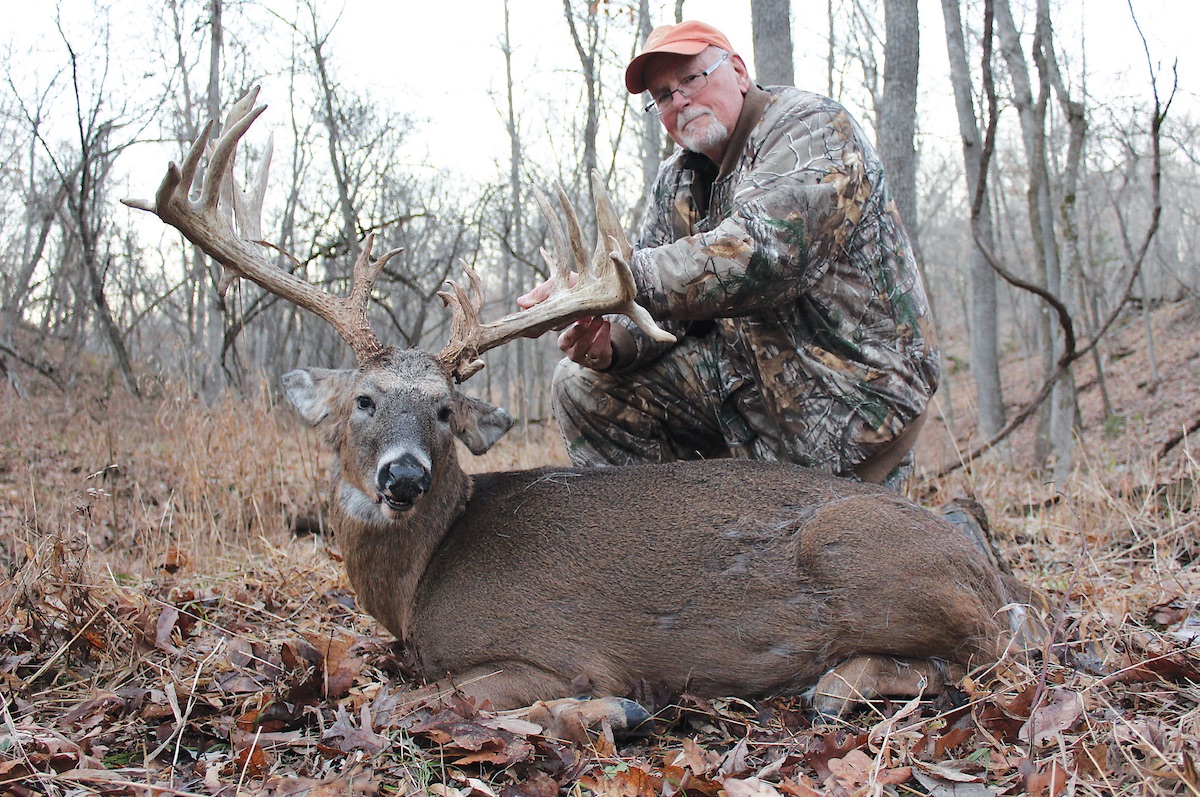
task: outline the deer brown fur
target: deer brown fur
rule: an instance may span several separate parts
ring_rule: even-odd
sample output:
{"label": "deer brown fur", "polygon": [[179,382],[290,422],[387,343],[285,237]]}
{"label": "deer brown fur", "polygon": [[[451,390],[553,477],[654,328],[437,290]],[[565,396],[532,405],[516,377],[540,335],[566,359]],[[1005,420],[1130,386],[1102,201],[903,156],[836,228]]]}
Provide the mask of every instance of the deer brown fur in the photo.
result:
{"label": "deer brown fur", "polygon": [[591,261],[584,257],[578,222],[562,190],[558,191],[567,229],[549,218],[555,253],[543,253],[557,278],[556,293],[538,306],[480,325],[481,292],[470,269],[470,290],[455,285],[442,296],[456,308],[451,341],[438,356],[383,347],[369,324],[371,286],[393,250],[372,261],[370,236],[353,268],[354,282],[348,297],[331,296],[287,270],[258,241],[266,164],[248,193],[233,186],[232,165],[239,140],[262,111],[255,88],[233,106],[194,200],[191,191],[207,146],[211,123],[178,165],[170,164],[153,202],[128,200],[130,206],[153,212],[223,265],[221,288],[243,277],[327,320],[355,351],[359,365],[353,370],[300,369],[283,377],[288,398],[307,422],[322,425],[339,462],[331,493],[337,538],[361,606],[417,653],[422,675],[433,684],[422,696],[451,685],[503,709],[575,694],[621,695],[643,685],[668,691],[754,696],[816,687],[815,708],[834,714],[859,697],[938,688],[946,675],[1001,656],[1011,627],[1019,635],[1026,616],[1004,608],[1024,590],[951,524],[892,493],[793,466],[733,460],[594,470],[556,468],[468,477],[457,461],[456,438],[475,454],[486,452],[513,424],[508,413],[460,393],[455,384],[483,366],[477,356],[519,335],[610,312],[623,312],[658,339],[672,340],[637,303],[628,264],[632,251],[597,174],[592,177],[599,236]]}
{"label": "deer brown fur", "polygon": [[[332,487],[336,536],[361,605],[417,653],[422,676],[506,708],[576,694],[584,684],[596,695],[623,695],[646,683],[669,692],[753,696],[805,690],[833,671],[821,709],[837,713],[848,698],[885,691],[880,662],[936,678],[946,667],[993,662],[1002,652],[1008,624],[1003,608],[1012,600],[1000,572],[951,524],[894,493],[790,465],[729,459],[589,470],[558,468],[467,476],[458,463],[454,437],[481,454],[512,425],[507,413],[461,395],[438,362],[417,351],[388,351],[354,371],[300,370],[284,377],[289,397],[309,423],[325,423],[340,466]],[[421,463],[400,486],[385,484],[390,467],[398,461]],[[857,681],[845,684],[836,669],[851,663]]]}

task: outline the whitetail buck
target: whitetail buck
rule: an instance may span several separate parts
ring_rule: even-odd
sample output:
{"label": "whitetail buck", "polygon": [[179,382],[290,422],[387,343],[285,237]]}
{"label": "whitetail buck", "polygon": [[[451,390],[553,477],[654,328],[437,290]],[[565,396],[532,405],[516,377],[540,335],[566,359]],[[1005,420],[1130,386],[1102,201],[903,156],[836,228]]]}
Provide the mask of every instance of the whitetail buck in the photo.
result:
{"label": "whitetail buck", "polygon": [[[331,488],[336,535],[361,606],[416,652],[428,690],[454,687],[503,709],[582,694],[620,697],[640,686],[710,695],[760,696],[817,687],[814,706],[835,715],[854,699],[937,690],[946,676],[1002,656],[1010,630],[1005,610],[1017,588],[952,525],[894,493],[790,465],[730,460],[585,470],[558,468],[467,476],[457,461],[455,437],[476,454],[485,452],[513,423],[508,413],[460,393],[455,384],[478,368],[477,355],[530,330],[545,330],[585,316],[621,311],[656,329],[635,298],[628,267],[629,246],[598,180],[593,183],[601,239],[589,263],[572,209],[559,190],[568,229],[564,237],[550,209],[560,287],[573,267],[582,273],[577,288],[494,324],[479,324],[479,286],[443,295],[455,308],[452,340],[439,356],[382,346],[367,323],[371,284],[392,251],[372,263],[370,238],[354,268],[355,283],[348,299],[333,297],[272,265],[255,242],[265,169],[252,199],[232,188],[231,163],[237,142],[260,112],[254,90],[236,105],[213,152],[198,201],[187,196],[208,138],[207,128],[179,168],[172,163],[153,203],[128,203],[157,214],[229,270],[321,316],[339,331],[359,358],[356,370],[301,369],[284,375],[285,392],[306,422],[323,425],[339,463]],[[240,238],[218,200],[232,197]]]}

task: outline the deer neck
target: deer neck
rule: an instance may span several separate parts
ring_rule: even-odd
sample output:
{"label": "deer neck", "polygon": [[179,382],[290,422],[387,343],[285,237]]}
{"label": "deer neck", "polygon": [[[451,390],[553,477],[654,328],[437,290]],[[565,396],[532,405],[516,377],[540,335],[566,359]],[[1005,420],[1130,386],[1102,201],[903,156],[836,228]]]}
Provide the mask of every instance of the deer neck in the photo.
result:
{"label": "deer neck", "polygon": [[455,462],[437,475],[424,499],[403,516],[390,519],[384,516],[376,502],[345,481],[336,482],[333,502],[338,539],[350,580],[361,608],[375,617],[402,642],[409,642],[416,595],[422,576],[449,529],[463,512],[471,491],[472,481]]}

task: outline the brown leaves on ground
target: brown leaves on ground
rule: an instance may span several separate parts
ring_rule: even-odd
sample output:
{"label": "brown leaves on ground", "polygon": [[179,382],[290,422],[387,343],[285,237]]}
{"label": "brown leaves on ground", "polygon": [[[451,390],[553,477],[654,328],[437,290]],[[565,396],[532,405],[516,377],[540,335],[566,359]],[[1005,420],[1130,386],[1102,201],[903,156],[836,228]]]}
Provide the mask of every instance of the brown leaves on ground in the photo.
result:
{"label": "brown leaves on ground", "polygon": [[[0,785],[15,794],[133,794],[137,784],[205,794],[369,794],[379,793],[548,797],[567,789],[617,797],[696,795],[712,797],[853,797],[869,794],[955,795],[1105,793],[1105,784],[1138,782],[1146,793],[1197,793],[1197,736],[1197,649],[1180,636],[1195,612],[1181,595],[1146,606],[1141,624],[1121,623],[1098,645],[1094,638],[1056,645],[1045,662],[1007,662],[992,671],[976,673],[937,699],[878,703],[837,726],[810,724],[803,699],[713,700],[683,695],[659,706],[655,736],[632,744],[618,745],[600,729],[583,743],[547,738],[539,726],[458,697],[410,710],[401,674],[404,656],[370,621],[347,607],[340,569],[312,547],[210,584],[179,584],[171,574],[131,587],[88,578],[83,551],[61,541],[28,548],[29,566],[79,576],[68,604],[56,589],[2,595],[11,608],[0,641],[0,673],[5,677],[5,724],[0,733]],[[1066,611],[1067,623],[1096,623]]]}
{"label": "brown leaves on ground", "polygon": [[[556,795],[783,797],[886,795],[1200,795],[1200,610],[1200,469],[1186,440],[1171,449],[1172,458],[1118,459],[1112,448],[1159,451],[1172,430],[1147,427],[1158,415],[1129,410],[1130,434],[1101,449],[1085,434],[1076,477],[1046,501],[1026,470],[980,461],[962,480],[923,485],[925,498],[971,490],[988,509],[998,544],[1021,576],[1046,591],[1059,611],[1052,644],[1040,659],[973,673],[948,694],[925,701],[881,701],[834,725],[811,725],[803,699],[719,700],[648,694],[637,696],[658,713],[653,737],[624,745],[599,732],[575,743],[546,737],[540,728],[458,698],[412,711],[406,702],[408,659],[356,606],[336,556],[319,538],[291,539],[288,519],[318,503],[326,484],[315,435],[278,423],[270,406],[232,401],[211,409],[182,398],[153,406],[107,400],[101,411],[69,398],[0,406],[7,430],[0,443],[0,793],[54,795],[436,795],[440,797],[549,797]],[[1179,400],[1176,416],[1197,404]],[[539,463],[522,450],[522,466]]]}

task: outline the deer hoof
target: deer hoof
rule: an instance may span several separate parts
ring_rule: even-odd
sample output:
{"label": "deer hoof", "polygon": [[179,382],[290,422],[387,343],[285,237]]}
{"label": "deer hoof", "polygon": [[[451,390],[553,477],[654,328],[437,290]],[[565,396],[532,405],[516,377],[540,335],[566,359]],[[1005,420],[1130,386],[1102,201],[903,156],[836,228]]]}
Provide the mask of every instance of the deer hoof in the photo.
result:
{"label": "deer hoof", "polygon": [[602,733],[606,727],[615,740],[627,740],[649,736],[653,731],[653,723],[651,714],[636,701],[619,697],[607,697],[592,699],[582,699],[570,698],[540,702],[532,706],[526,718],[543,726],[546,735],[568,740],[587,745],[589,732]]}

